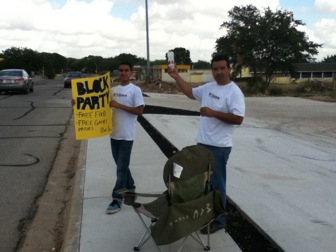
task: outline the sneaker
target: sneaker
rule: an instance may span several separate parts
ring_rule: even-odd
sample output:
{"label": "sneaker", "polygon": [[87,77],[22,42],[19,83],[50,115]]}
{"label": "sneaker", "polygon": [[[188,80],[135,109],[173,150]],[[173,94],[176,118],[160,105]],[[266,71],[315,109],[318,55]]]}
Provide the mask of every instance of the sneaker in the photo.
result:
{"label": "sneaker", "polygon": [[[224,229],[224,226],[217,225],[213,223],[211,223],[210,226],[209,234],[212,234],[222,229]],[[199,231],[203,234],[208,234],[208,226],[206,226]]]}
{"label": "sneaker", "polygon": [[121,210],[121,207],[119,203],[115,200],[113,200],[110,204],[106,210],[107,215],[108,214],[112,214],[116,213]]}

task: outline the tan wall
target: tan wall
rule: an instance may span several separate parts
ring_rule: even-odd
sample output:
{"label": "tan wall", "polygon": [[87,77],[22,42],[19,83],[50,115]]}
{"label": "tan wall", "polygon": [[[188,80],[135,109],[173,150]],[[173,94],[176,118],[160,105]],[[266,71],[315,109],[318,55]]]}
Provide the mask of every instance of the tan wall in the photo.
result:
{"label": "tan wall", "polygon": [[[214,80],[210,69],[209,71],[206,70],[202,71],[198,70],[191,70],[187,72],[180,72],[179,74],[186,82],[195,83],[202,83],[209,82]],[[162,74],[162,81],[169,82],[174,82],[174,81],[163,69]]]}
{"label": "tan wall", "polygon": [[328,82],[332,82],[332,78],[306,78],[296,79],[289,77],[274,77],[271,82],[271,83],[284,84],[295,84],[302,83],[310,81],[315,81]]}
{"label": "tan wall", "polygon": [[239,78],[252,77],[252,75],[250,73],[250,69],[246,67],[243,67],[240,74],[238,76]]}
{"label": "tan wall", "polygon": [[[171,78],[168,74],[169,73],[165,73],[165,70],[162,70],[162,81],[167,82],[175,82],[174,79]],[[188,72],[183,72],[179,73],[179,74],[185,81],[190,82],[190,76]]]}
{"label": "tan wall", "polygon": [[190,70],[190,82],[193,83],[203,83],[210,82],[214,80],[211,70]]}

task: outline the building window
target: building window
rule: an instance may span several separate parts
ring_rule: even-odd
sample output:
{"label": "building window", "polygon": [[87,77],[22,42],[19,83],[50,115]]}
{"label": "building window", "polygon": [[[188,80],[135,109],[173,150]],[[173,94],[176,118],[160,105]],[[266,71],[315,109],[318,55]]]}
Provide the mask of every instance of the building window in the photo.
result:
{"label": "building window", "polygon": [[323,74],[324,78],[332,78],[333,77],[333,73],[331,72],[324,72]]}
{"label": "building window", "polygon": [[322,78],[322,72],[313,72],[313,78]]}
{"label": "building window", "polygon": [[300,73],[296,72],[292,78],[299,79],[300,77]]}
{"label": "building window", "polygon": [[311,72],[302,72],[302,77],[300,78],[311,78]]}

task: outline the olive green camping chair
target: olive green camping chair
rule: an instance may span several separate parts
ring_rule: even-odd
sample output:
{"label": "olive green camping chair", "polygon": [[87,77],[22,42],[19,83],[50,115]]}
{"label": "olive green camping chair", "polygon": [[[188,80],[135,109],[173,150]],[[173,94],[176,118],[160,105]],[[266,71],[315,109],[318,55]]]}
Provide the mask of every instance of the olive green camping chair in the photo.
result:
{"label": "olive green camping chair", "polygon": [[[184,148],[169,158],[164,167],[163,178],[167,191],[162,194],[138,193],[125,190],[119,193],[124,194],[124,203],[133,207],[145,228],[145,232],[141,238],[138,244],[134,247],[134,251],[139,251],[142,246],[150,239],[154,241],[158,250],[161,251],[159,246],[169,244],[179,240],[182,241],[178,251],[181,250],[187,238],[190,237],[200,244],[205,251],[210,250],[210,237],[208,232],[206,244],[200,237],[198,231],[210,224],[212,220],[224,213],[219,192],[209,190],[210,176],[213,170],[214,164],[214,158],[211,152],[207,148],[197,145],[193,145]],[[142,204],[134,201],[141,196],[146,197],[157,197],[154,201]],[[144,218],[150,218],[150,223],[148,226]]]}

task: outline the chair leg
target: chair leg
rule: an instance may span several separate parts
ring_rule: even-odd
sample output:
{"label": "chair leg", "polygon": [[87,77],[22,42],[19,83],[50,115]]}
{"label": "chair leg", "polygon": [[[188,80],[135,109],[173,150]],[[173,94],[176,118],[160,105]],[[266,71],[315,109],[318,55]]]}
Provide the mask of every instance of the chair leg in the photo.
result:
{"label": "chair leg", "polygon": [[146,230],[144,234],[142,236],[137,245],[132,249],[135,251],[140,251],[141,247],[151,238],[156,246],[158,251],[161,252],[160,248],[159,247],[154,240],[151,234],[151,232],[150,228],[153,224],[153,221],[149,227],[146,223],[139,212],[135,209],[134,209],[141,221]]}
{"label": "chair leg", "polygon": [[204,243],[204,242],[197,232],[193,232],[195,233],[189,235],[184,238],[181,244],[178,249],[178,252],[180,252],[181,251],[183,247],[185,242],[189,236],[193,238],[196,242],[202,246],[204,251],[208,251],[210,250],[209,237],[208,238],[207,244]]}
{"label": "chair leg", "polygon": [[208,231],[207,239],[207,243],[205,244],[202,239],[197,232],[195,232],[199,240],[201,241],[204,251],[209,251],[210,249],[210,234]]}
{"label": "chair leg", "polygon": [[211,250],[210,249],[210,222],[207,227],[208,228],[207,237],[207,244],[208,250],[205,251]]}
{"label": "chair leg", "polygon": [[[210,250],[210,240],[208,236],[207,243],[206,245],[204,242],[197,232],[195,232],[189,236],[193,237],[192,238],[202,246],[204,251],[206,251]],[[196,238],[195,236],[196,234]]]}
{"label": "chair leg", "polygon": [[179,248],[178,247],[178,252],[180,252],[181,251],[183,246],[185,242],[188,237],[187,235],[183,240]]}

